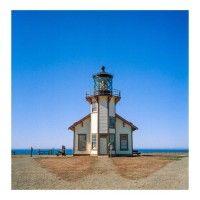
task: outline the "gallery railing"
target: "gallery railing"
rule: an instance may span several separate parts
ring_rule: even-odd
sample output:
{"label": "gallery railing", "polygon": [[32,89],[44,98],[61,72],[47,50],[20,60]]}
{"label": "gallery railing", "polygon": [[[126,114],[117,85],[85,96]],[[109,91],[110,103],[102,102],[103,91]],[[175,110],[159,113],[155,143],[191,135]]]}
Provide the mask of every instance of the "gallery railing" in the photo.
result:
{"label": "gallery railing", "polygon": [[90,92],[86,92],[86,98],[93,96],[102,95],[109,95],[119,97],[121,97],[121,93],[120,90],[114,89],[112,91],[108,90],[101,90]]}

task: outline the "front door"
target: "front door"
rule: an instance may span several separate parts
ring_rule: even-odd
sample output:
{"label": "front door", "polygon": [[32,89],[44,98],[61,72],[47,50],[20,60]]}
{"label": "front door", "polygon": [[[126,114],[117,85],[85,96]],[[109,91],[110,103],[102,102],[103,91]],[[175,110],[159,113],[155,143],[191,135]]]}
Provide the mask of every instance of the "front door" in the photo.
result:
{"label": "front door", "polygon": [[107,137],[100,137],[100,154],[103,155],[107,154]]}

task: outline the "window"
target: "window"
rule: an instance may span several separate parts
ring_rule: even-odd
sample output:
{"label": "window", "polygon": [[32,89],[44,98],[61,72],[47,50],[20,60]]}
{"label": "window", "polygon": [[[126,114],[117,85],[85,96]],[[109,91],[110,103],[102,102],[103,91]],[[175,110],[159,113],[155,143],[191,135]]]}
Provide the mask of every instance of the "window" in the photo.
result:
{"label": "window", "polygon": [[120,134],[120,150],[128,150],[128,134]]}
{"label": "window", "polygon": [[96,149],[96,134],[92,134],[92,149]]}
{"label": "window", "polygon": [[78,137],[78,150],[81,151],[85,151],[86,149],[86,134],[79,134]]}
{"label": "window", "polygon": [[115,150],[115,134],[109,134],[109,142],[112,146],[113,147],[112,150]]}
{"label": "window", "polygon": [[94,79],[94,90],[97,91],[105,91],[107,90],[112,91],[112,78],[108,77],[100,77],[96,76]]}
{"label": "window", "polygon": [[115,128],[115,117],[110,116],[109,119],[109,128]]}
{"label": "window", "polygon": [[92,103],[92,112],[97,111],[97,103]]}

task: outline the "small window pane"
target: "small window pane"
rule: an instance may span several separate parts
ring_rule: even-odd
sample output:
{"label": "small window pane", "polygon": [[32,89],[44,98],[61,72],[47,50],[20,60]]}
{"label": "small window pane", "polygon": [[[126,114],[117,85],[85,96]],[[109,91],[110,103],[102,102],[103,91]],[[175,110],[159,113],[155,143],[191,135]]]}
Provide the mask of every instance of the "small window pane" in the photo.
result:
{"label": "small window pane", "polygon": [[97,111],[97,103],[92,103],[92,112]]}
{"label": "small window pane", "polygon": [[115,150],[115,134],[111,134],[109,135],[110,137],[110,141],[109,141],[113,148],[111,149]]}
{"label": "small window pane", "polygon": [[126,134],[121,134],[120,137],[120,150],[128,150],[128,135]]}
{"label": "small window pane", "polygon": [[78,150],[81,151],[85,151],[86,149],[86,134],[79,134],[78,137]]}
{"label": "small window pane", "polygon": [[115,128],[115,117],[110,116],[109,119],[109,128]]}
{"label": "small window pane", "polygon": [[96,149],[96,134],[92,134],[92,149]]}

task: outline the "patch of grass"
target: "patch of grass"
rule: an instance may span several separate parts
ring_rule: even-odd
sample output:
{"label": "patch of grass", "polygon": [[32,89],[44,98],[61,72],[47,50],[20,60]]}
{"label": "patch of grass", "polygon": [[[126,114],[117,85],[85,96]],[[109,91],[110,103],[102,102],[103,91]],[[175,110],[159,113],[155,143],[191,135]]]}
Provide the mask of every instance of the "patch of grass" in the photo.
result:
{"label": "patch of grass", "polygon": [[174,156],[176,157],[166,157],[161,159],[163,159],[175,161],[178,161],[182,159],[182,157],[178,156]]}

